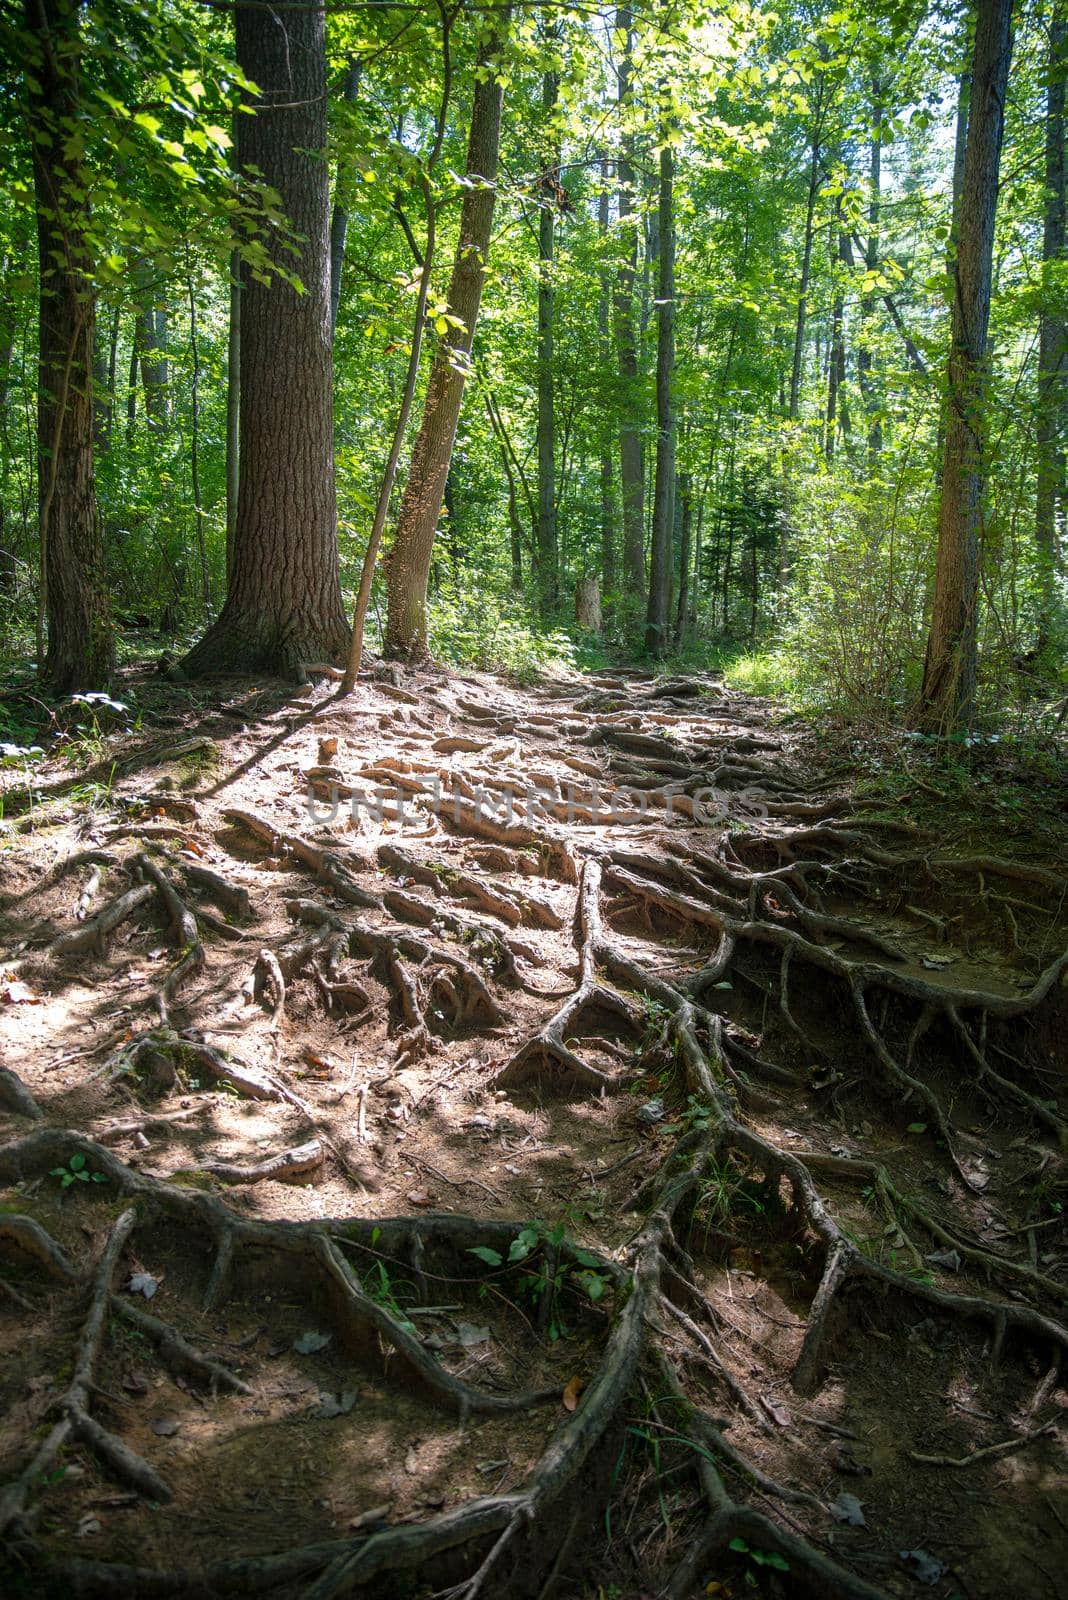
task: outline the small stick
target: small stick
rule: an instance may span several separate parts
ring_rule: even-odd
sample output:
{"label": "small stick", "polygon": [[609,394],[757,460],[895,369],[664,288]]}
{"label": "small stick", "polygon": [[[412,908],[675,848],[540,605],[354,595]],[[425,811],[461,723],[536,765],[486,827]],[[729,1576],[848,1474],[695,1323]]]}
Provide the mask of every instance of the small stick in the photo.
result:
{"label": "small stick", "polygon": [[910,1459],[922,1464],[942,1467],[965,1468],[981,1461],[1014,1453],[1041,1437],[1052,1432],[1059,1418],[1054,1418],[1039,1428],[1019,1437],[1003,1441],[980,1449],[960,1458],[938,1455],[930,1455],[909,1451]]}

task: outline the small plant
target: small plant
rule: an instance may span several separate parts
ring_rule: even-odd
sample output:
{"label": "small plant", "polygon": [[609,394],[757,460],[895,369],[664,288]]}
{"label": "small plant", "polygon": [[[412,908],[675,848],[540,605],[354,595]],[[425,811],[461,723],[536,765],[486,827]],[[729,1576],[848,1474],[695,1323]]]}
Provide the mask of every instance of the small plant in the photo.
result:
{"label": "small plant", "polygon": [[[565,1285],[577,1290],[593,1303],[600,1301],[611,1282],[600,1270],[597,1258],[568,1241],[563,1222],[550,1227],[538,1220],[521,1230],[510,1245],[507,1258],[489,1246],[474,1246],[468,1251],[490,1267],[515,1266],[526,1263],[520,1278],[520,1292],[541,1308],[543,1297],[549,1295],[548,1334],[553,1343],[569,1334],[560,1312],[560,1294]],[[557,1269],[559,1256],[563,1249],[573,1264],[562,1273]]]}
{"label": "small plant", "polygon": [[70,1157],[66,1166],[59,1166],[51,1170],[50,1175],[60,1178],[60,1187],[65,1189],[79,1181],[85,1182],[106,1183],[108,1179],[106,1174],[90,1171],[87,1166],[86,1157],[80,1153],[75,1153]]}
{"label": "small plant", "polygon": [[730,1541],[728,1547],[731,1551],[746,1555],[749,1561],[760,1567],[768,1567],[781,1572],[790,1572],[790,1564],[782,1555],[775,1551],[769,1551],[756,1547],[750,1546],[744,1538],[737,1536]]}

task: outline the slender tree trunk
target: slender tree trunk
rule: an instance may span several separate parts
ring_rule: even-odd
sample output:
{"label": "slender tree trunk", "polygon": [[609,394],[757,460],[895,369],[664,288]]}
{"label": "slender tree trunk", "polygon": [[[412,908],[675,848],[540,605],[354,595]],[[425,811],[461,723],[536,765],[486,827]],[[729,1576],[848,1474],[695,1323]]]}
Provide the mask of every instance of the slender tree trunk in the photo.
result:
{"label": "slender tree trunk", "polygon": [[241,340],[241,258],[235,250],[230,257],[229,314],[227,356],[226,420],[226,574],[228,588],[233,573],[234,563],[234,540],[238,512],[240,473],[240,362]]}
{"label": "slender tree trunk", "polygon": [[675,417],[673,400],[675,300],[674,269],[675,250],[673,181],[674,159],[671,146],[666,142],[661,152],[658,207],[659,245],[657,300],[657,356],[656,375],[657,441],[651,546],[650,581],[645,642],[648,653],[662,656],[669,646],[672,578],[672,546],[675,482]]}
{"label": "slender tree trunk", "polygon": [[[335,339],[345,256],[349,213],[345,202],[343,178],[339,168],[335,185],[335,199],[331,218],[330,235],[330,322],[331,342]],[[357,100],[362,74],[362,64],[354,58],[349,64],[344,81],[342,98],[347,105],[351,105]]]}
{"label": "slender tree trunk", "polygon": [[201,579],[202,604],[208,609],[211,604],[210,570],[208,560],[199,470],[200,359],[197,324],[196,285],[191,273],[188,280],[190,320],[191,390],[190,471],[195,514],[196,536]]}
{"label": "slender tree trunk", "polygon": [[[610,615],[617,588],[614,474],[610,436],[602,425],[599,464],[601,534],[601,585],[605,611]],[[607,388],[611,362],[610,307],[610,285],[607,271],[602,269],[598,316],[599,350],[603,380]],[[601,160],[601,188],[598,200],[598,229],[602,245],[607,236],[609,223],[608,161]]]}
{"label": "slender tree trunk", "polygon": [[[1064,433],[1068,395],[1068,332],[1061,293],[1051,275],[1044,286],[1044,300],[1039,322],[1039,349],[1036,440],[1037,451],[1036,532],[1043,590],[1040,638],[1043,643],[1051,623],[1058,563],[1060,523],[1065,507],[1065,456]],[[1043,264],[1049,274],[1066,258],[1065,208],[1065,74],[1068,69],[1068,21],[1062,8],[1056,7],[1050,21],[1047,100],[1045,124],[1045,196],[1043,238]]]}
{"label": "slender tree trunk", "polygon": [[795,334],[790,387],[789,416],[791,420],[797,420],[799,413],[809,286],[813,242],[815,206],[818,193],[821,151],[822,105],[825,85],[821,75],[818,84],[810,137],[810,158],[802,257],[795,328]]}
{"label": "slender tree trunk", "polygon": [[[539,220],[537,388],[538,520],[537,537],[539,608],[543,621],[551,615],[558,602],[558,560],[555,461],[554,366],[554,255],[556,196],[559,154],[554,150],[555,159],[541,186]],[[546,126],[551,126],[558,95],[558,75],[550,70],[543,76],[542,115]]]}
{"label": "slender tree trunk", "polygon": [[675,636],[678,643],[684,639],[689,628],[691,609],[690,573],[692,553],[693,523],[693,504],[690,474],[680,474],[678,484],[681,514],[681,543],[679,565],[680,578],[675,625]]}
{"label": "slender tree trunk", "polygon": [[[861,335],[857,350],[857,371],[860,390],[868,420],[868,443],[869,461],[874,462],[883,448],[882,423],[880,417],[880,399],[876,392],[873,357],[871,345],[875,304],[874,290],[863,296],[861,306]],[[883,82],[877,69],[872,78],[872,126],[869,172],[868,234],[864,258],[867,271],[872,274],[878,269],[880,254],[880,220],[882,153]]]}
{"label": "slender tree trunk", "polygon": [[448,296],[448,313],[462,324],[442,337],[430,376],[420,428],[414,444],[409,475],[387,570],[387,616],[385,652],[388,656],[418,660],[427,654],[426,596],[432,550],[452,453],[483,287],[495,201],[503,91],[491,67],[509,18],[508,6],[501,7],[496,37],[481,54],[483,72],[475,83],[466,170],[472,185],[464,189],[458,246]]}
{"label": "slender tree trunk", "polygon": [[280,249],[275,259],[300,277],[302,294],[273,274],[266,284],[243,271],[241,319],[240,484],[228,597],[219,619],[184,662],[186,672],[272,671],[288,675],[299,673],[302,662],[341,657],[350,637],[339,585],[333,443],[328,234],[329,212],[328,172],[323,156],[326,143],[326,88],[324,12],[297,8],[279,12],[239,6],[236,13],[237,56],[241,67],[261,91],[255,114],[237,118],[237,155],[242,170],[255,166],[280,194],[282,208],[301,242],[296,256]]}
{"label": "slender tree trunk", "polygon": [[1011,52],[1012,0],[977,0],[972,95],[963,171],[948,378],[949,400],[943,460],[936,577],[919,716],[922,727],[947,731],[972,714],[976,681],[979,532],[985,472],[982,456],[986,351],[991,289],[993,240],[1005,98]]}
{"label": "slender tree trunk", "polygon": [[40,275],[38,437],[40,572],[38,650],[44,675],[55,692],[101,689],[109,682],[112,665],[112,640],[94,481],[92,372],[95,320],[92,267],[84,235],[86,174],[64,131],[83,119],[78,83],[78,9],[64,0],[26,0],[26,29],[35,68],[26,88],[35,191]]}
{"label": "slender tree trunk", "polygon": [[[638,255],[638,233],[634,214],[635,172],[632,134],[624,130],[617,169],[621,255],[614,300],[614,313],[620,384],[620,433],[619,437],[623,535],[623,574],[628,594],[641,603],[645,595],[644,516],[638,349],[635,331],[635,289]],[[625,40],[622,60],[618,69],[618,104],[624,116],[630,102],[633,39],[632,14],[628,6],[616,10],[615,27]]]}

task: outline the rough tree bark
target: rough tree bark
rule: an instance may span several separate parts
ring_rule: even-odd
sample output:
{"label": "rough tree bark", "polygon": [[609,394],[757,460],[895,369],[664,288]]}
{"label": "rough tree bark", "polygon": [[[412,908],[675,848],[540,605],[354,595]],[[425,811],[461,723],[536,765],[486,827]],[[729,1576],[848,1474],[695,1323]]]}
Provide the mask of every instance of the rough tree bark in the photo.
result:
{"label": "rough tree bark", "polygon": [[[1042,567],[1043,596],[1040,630],[1043,641],[1050,625],[1058,561],[1059,523],[1064,515],[1065,485],[1064,433],[1068,395],[1068,328],[1056,287],[1049,285],[1040,318],[1036,443],[1037,447],[1036,540]],[[1043,241],[1043,264],[1060,263],[1065,259],[1065,74],[1068,69],[1068,21],[1063,10],[1055,7],[1049,26],[1048,82],[1045,127],[1045,195]]]}
{"label": "rough tree bark", "polygon": [[257,168],[281,196],[281,206],[299,242],[295,256],[274,242],[274,261],[300,278],[302,293],[276,275],[264,284],[242,270],[240,376],[240,480],[228,596],[220,618],[182,664],[188,673],[263,670],[295,675],[303,662],[341,657],[349,636],[339,585],[333,447],[330,311],[328,169],[321,155],[327,142],[324,14],[297,8],[279,13],[241,6],[236,11],[237,57],[244,71],[261,90],[254,114],[237,118],[237,153],[241,169]]}
{"label": "rough tree bark", "polygon": [[[620,404],[621,425],[619,437],[623,532],[623,574],[628,593],[640,602],[645,594],[643,471],[638,389],[639,365],[634,320],[634,295],[637,272],[638,229],[634,218],[635,175],[633,137],[624,130],[617,167],[621,254],[614,299],[614,316],[621,393]],[[616,10],[615,27],[625,40],[622,60],[617,71],[618,105],[625,111],[630,99],[633,35],[631,8],[622,6]]]}
{"label": "rough tree bark", "polygon": [[26,27],[34,48],[34,76],[27,79],[26,94],[34,178],[40,272],[38,442],[40,581],[38,648],[44,675],[55,692],[98,689],[109,683],[112,665],[112,644],[94,480],[92,375],[95,325],[92,267],[82,229],[87,181],[79,155],[60,130],[76,124],[81,112],[78,80],[78,8],[65,0],[26,0]]}
{"label": "rough tree bark", "polygon": [[984,475],[982,444],[985,363],[991,292],[992,255],[1005,96],[1011,52],[1012,0],[981,0],[977,3],[971,98],[963,171],[948,375],[949,402],[943,455],[936,577],[918,721],[926,729],[947,731],[971,715],[976,682],[979,534]]}
{"label": "rough tree bark", "polygon": [[675,417],[673,399],[675,301],[674,270],[675,251],[673,178],[674,160],[671,146],[666,143],[661,151],[658,206],[659,222],[659,250],[657,300],[657,354],[656,377],[657,441],[650,563],[650,579],[645,638],[646,649],[653,655],[664,655],[671,641],[672,544],[675,485]]}
{"label": "rough tree bark", "polygon": [[448,297],[448,313],[461,323],[442,337],[433,366],[387,571],[386,656],[417,661],[427,655],[426,595],[431,556],[449,468],[480,303],[495,202],[503,91],[493,66],[508,23],[509,7],[500,8],[493,35],[479,57],[481,72],[474,90],[466,169],[471,185],[464,190],[458,243]]}

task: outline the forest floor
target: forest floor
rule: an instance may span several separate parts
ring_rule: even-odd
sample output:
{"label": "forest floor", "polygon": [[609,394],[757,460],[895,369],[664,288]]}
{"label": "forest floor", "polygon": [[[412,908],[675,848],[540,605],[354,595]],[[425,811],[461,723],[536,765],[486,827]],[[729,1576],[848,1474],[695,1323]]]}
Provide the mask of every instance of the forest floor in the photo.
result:
{"label": "forest floor", "polygon": [[519,687],[488,675],[374,668],[344,703],[321,675],[297,695],[276,683],[178,686],[136,671],[119,692],[142,710],[140,731],[104,733],[42,762],[29,797],[12,773],[0,837],[0,1416],[0,1589],[12,1595],[502,1596],[891,1595],[1068,1597],[1066,1114],[1068,815],[1055,776],[1005,809],[1006,775],[992,750],[976,814],[913,756],[854,749],[701,676],[597,675]]}

